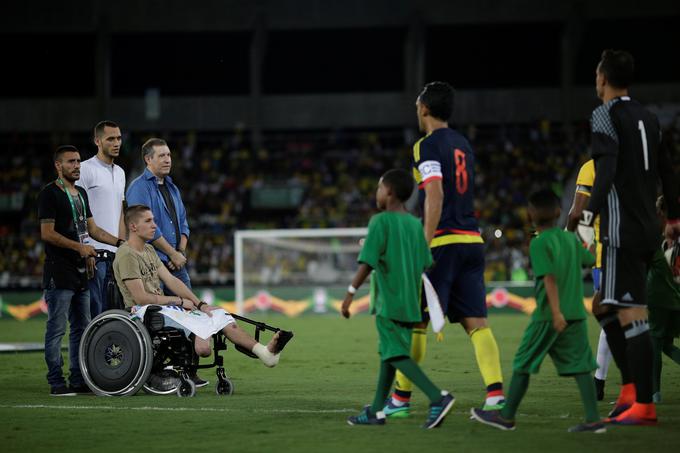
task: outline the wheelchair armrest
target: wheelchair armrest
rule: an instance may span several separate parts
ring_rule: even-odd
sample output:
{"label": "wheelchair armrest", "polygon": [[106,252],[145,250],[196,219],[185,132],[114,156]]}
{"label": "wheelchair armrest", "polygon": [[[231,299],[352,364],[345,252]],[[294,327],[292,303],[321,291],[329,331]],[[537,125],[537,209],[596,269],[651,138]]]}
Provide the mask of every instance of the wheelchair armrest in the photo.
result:
{"label": "wheelchair armrest", "polygon": [[157,305],[151,305],[147,307],[146,312],[144,318],[144,324],[150,331],[155,332],[160,330],[164,328],[165,324],[163,315],[160,314],[162,307]]}

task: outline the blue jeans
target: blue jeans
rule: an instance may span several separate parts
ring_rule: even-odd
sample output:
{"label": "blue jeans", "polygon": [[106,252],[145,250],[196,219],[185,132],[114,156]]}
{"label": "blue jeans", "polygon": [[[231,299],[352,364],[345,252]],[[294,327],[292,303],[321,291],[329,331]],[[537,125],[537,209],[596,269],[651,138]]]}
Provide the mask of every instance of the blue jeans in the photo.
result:
{"label": "blue jeans", "polygon": [[51,387],[65,386],[65,380],[62,373],[63,359],[61,352],[61,342],[66,330],[67,317],[70,324],[69,345],[70,385],[75,386],[83,386],[84,382],[79,365],[78,351],[83,332],[90,320],[90,301],[89,290],[77,291],[65,289],[47,289],[44,294],[48,309],[48,317],[46,325],[45,342],[45,359],[48,368],[47,379]]}
{"label": "blue jeans", "polygon": [[[190,289],[192,288],[188,272],[186,266],[185,266],[178,270],[174,271],[170,271],[172,275],[176,277],[180,280]],[[170,290],[166,285],[162,283],[162,289],[165,295],[170,296],[175,296],[175,293]]]}
{"label": "blue jeans", "polygon": [[108,310],[108,287],[109,283],[113,278],[113,273],[111,269],[112,265],[112,261],[107,259],[103,259],[96,262],[94,277],[88,281],[90,294],[90,313],[92,319],[104,311]]}

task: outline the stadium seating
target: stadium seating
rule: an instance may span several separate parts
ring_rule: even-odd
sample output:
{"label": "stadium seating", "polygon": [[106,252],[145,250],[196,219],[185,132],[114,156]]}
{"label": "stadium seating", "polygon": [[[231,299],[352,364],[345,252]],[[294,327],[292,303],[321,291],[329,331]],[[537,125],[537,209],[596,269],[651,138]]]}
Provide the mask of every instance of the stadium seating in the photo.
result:
{"label": "stadium seating", "polygon": [[[391,167],[409,168],[411,161],[411,145],[418,135],[412,130],[390,129],[379,131],[272,132],[265,135],[264,148],[254,151],[242,130],[223,132],[176,132],[160,135],[167,140],[173,153],[173,177],[180,188],[188,210],[191,235],[188,250],[188,267],[193,284],[229,284],[233,277],[233,230],[254,228],[324,228],[365,226],[374,211],[375,177]],[[531,229],[525,207],[527,194],[539,186],[551,185],[561,196],[568,181],[587,157],[588,123],[574,125],[572,138],[568,139],[562,128],[543,121],[534,124],[471,126],[461,128],[470,139],[476,150],[477,179],[475,183],[478,213],[488,249],[487,280],[507,280],[526,277],[529,271],[527,245]],[[57,144],[72,143],[81,148],[83,160],[92,156],[93,152],[88,133],[61,135],[33,133],[0,136],[0,142],[12,157],[0,162],[0,181],[4,190],[0,197],[3,219],[0,223],[0,287],[39,287],[43,256],[34,201],[40,188],[54,176],[51,155]],[[302,187],[304,194],[298,209],[263,210],[251,207],[250,192],[269,184]],[[119,163],[127,172],[128,183],[143,170],[138,145],[152,134],[124,132],[124,142]],[[666,133],[676,164],[680,159],[680,120]]]}

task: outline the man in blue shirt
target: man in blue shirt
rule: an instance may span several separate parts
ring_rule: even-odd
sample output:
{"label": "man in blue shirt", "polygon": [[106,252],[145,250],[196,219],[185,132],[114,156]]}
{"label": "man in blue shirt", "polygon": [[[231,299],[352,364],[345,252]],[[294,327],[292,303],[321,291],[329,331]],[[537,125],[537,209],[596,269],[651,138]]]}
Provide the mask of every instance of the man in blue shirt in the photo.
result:
{"label": "man in blue shirt", "polygon": [[[172,165],[171,152],[166,142],[158,138],[151,138],[142,145],[142,156],[146,164],[146,168],[142,175],[132,181],[126,194],[127,206],[138,205],[144,205],[151,208],[157,227],[154,237],[150,242],[154,247],[160,259],[173,275],[183,282],[191,290],[190,278],[186,269],[186,249],[190,232],[187,221],[186,210],[179,191],[169,175]],[[191,377],[197,387],[203,387],[209,383],[195,374]],[[167,286],[163,285],[164,294],[168,296],[175,295]]]}
{"label": "man in blue shirt", "polygon": [[[190,280],[186,267],[186,251],[189,235],[189,229],[186,216],[186,211],[179,190],[169,175],[172,163],[170,149],[164,140],[157,138],[151,138],[145,142],[142,148],[142,156],[146,164],[146,168],[142,175],[131,182],[125,197],[129,206],[136,205],[145,205],[150,207],[156,220],[157,230],[151,242],[162,262],[166,265],[173,275],[181,280],[187,287],[191,288]],[[166,295],[175,295],[165,286],[163,289]]]}

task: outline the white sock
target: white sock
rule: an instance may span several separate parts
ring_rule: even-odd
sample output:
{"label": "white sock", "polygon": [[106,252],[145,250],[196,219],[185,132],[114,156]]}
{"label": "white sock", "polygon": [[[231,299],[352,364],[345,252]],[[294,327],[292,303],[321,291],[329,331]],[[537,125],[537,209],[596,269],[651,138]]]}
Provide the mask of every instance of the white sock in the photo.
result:
{"label": "white sock", "polygon": [[391,398],[392,405],[393,405],[396,407],[401,407],[409,403],[409,401],[402,401],[398,399],[396,399],[393,395]]}
{"label": "white sock", "polygon": [[258,356],[265,366],[269,367],[273,367],[277,365],[279,361],[280,354],[274,354],[269,351],[266,347],[260,343],[256,343],[251,351]]}
{"label": "white sock", "polygon": [[605,332],[601,330],[598,343],[597,352],[597,360],[598,368],[595,373],[595,377],[600,380],[606,380],[608,369],[612,359],[612,355],[608,345]]}
{"label": "white sock", "polygon": [[487,397],[485,401],[485,404],[490,406],[494,406],[505,400],[505,398],[502,394],[497,396]]}

